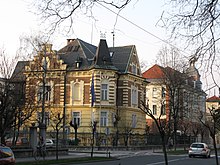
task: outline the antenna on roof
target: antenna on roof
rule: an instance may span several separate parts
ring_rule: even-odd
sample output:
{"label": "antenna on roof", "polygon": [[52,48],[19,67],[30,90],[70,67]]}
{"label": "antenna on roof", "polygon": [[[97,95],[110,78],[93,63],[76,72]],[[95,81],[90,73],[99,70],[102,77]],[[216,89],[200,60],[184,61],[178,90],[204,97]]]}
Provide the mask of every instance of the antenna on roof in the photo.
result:
{"label": "antenna on roof", "polygon": [[106,32],[102,33],[104,32],[100,31],[100,39],[106,39]]}
{"label": "antenna on roof", "polygon": [[91,43],[92,45],[93,37],[93,23],[92,23],[91,36]]}
{"label": "antenna on roof", "polygon": [[115,34],[114,30],[111,32],[113,36],[113,46],[114,48],[115,38]]}

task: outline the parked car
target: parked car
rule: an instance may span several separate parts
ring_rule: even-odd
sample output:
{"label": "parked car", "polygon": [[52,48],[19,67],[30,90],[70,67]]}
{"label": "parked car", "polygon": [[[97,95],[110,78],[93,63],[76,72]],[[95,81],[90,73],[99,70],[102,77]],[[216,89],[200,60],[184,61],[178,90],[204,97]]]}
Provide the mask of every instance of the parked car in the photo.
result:
{"label": "parked car", "polygon": [[210,158],[211,151],[206,143],[192,143],[189,149],[188,154],[189,157],[200,156],[207,157],[205,158]]}
{"label": "parked car", "polygon": [[13,151],[8,147],[4,146],[0,146],[0,165],[15,165],[15,159]]}
{"label": "parked car", "polygon": [[[17,141],[16,142],[16,146],[26,145],[30,145],[29,144],[28,138],[24,137],[18,137]],[[6,146],[11,147],[13,142],[13,138],[8,138],[10,139],[6,139]]]}
{"label": "parked car", "polygon": [[52,139],[46,139],[46,147],[50,147],[55,146],[55,141]]}

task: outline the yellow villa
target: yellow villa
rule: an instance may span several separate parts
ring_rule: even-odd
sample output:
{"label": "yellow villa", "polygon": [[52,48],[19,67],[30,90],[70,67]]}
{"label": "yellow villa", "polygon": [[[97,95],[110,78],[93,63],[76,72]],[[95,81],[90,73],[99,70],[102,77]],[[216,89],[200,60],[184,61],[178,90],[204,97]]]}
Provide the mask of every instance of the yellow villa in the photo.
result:
{"label": "yellow villa", "polygon": [[134,45],[118,47],[108,47],[105,39],[101,39],[97,47],[78,39],[67,39],[67,45],[58,51],[53,50],[51,44],[44,44],[32,61],[29,61],[24,70],[26,85],[25,89],[26,99],[33,98],[36,109],[35,113],[25,125],[29,126],[33,125],[38,127],[43,118],[46,125],[46,138],[55,138],[56,131],[56,125],[59,130],[59,139],[75,139],[75,131],[70,123],[76,125],[77,129],[77,137],[80,141],[79,145],[86,146],[90,146],[92,138],[92,127],[94,122],[97,123],[95,131],[95,145],[99,146],[106,145],[132,145],[143,144],[146,124],[145,114],[138,108],[141,100],[145,100],[145,95],[146,83],[144,78],[142,77],[136,48]]}

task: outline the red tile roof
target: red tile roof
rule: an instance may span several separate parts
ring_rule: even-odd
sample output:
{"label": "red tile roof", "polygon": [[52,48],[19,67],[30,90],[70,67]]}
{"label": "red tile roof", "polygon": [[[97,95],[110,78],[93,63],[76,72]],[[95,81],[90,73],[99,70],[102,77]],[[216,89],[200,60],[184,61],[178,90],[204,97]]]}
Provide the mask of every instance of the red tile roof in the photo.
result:
{"label": "red tile roof", "polygon": [[205,101],[210,102],[220,102],[220,98],[216,96],[213,96],[209,98]]}
{"label": "red tile roof", "polygon": [[154,65],[146,71],[143,73],[143,77],[149,79],[160,79],[164,77],[164,69],[166,69],[162,67],[156,64]]}

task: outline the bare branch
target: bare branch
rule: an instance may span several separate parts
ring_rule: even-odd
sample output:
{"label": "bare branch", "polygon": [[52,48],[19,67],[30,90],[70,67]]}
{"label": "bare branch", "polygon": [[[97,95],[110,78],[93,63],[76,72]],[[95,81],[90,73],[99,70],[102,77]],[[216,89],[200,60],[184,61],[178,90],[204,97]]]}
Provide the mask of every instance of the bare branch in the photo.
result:
{"label": "bare branch", "polygon": [[[92,11],[95,4],[100,4],[113,7],[119,10],[123,9],[125,6],[129,4],[131,0],[123,0],[119,1],[115,0],[112,1],[104,0],[57,0],[41,0],[36,4],[35,5],[36,7],[39,13],[39,14],[44,22],[50,22],[49,33],[53,34],[59,26],[63,23],[67,21],[69,21],[69,29],[71,29],[73,22],[74,16],[77,16],[78,13],[83,13],[83,15],[87,15],[89,17],[93,17],[92,15]],[[90,15],[87,13],[90,12]]]}
{"label": "bare branch", "polygon": [[[204,0],[185,0],[187,1],[179,0],[172,0],[168,5],[174,9],[163,13],[162,17],[159,22],[165,23],[164,27],[170,30],[170,33],[173,39],[177,40],[175,41],[185,45],[185,50],[187,50],[198,57],[204,70],[211,73],[213,72],[213,68],[219,64],[216,58],[219,52],[219,48],[220,42],[219,43],[220,35],[220,6],[218,0],[212,0],[208,1]],[[216,76],[211,78],[216,79]]]}

